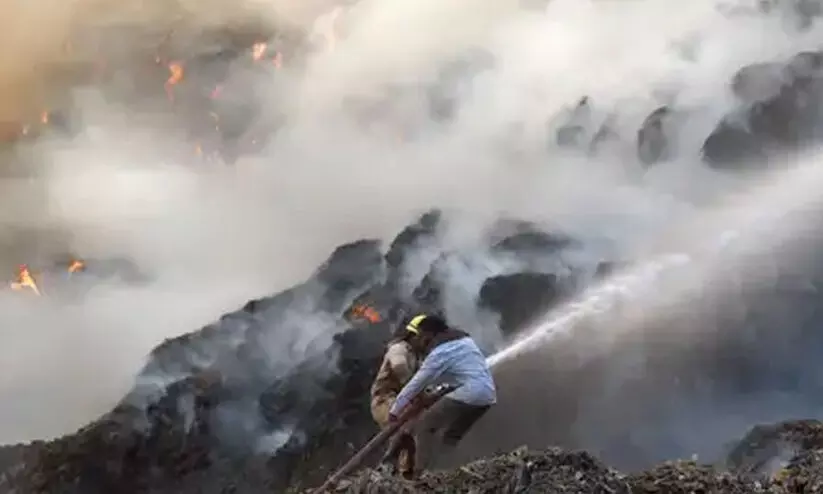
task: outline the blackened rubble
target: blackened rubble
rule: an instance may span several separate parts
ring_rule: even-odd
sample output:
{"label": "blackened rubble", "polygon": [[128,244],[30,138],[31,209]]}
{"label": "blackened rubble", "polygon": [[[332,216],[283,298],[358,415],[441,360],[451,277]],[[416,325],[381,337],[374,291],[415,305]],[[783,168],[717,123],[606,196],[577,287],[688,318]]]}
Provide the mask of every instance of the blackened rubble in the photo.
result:
{"label": "blackened rubble", "polygon": [[[512,452],[473,462],[451,470],[426,472],[417,480],[412,482],[367,469],[341,482],[335,492],[379,494],[400,493],[544,493],[549,494],[560,493],[691,494],[695,493],[718,494],[795,494],[817,492],[823,485],[823,452],[820,448],[821,423],[811,419],[755,427],[735,445],[726,466],[702,464],[695,460],[669,461],[640,472],[628,474],[609,468],[589,453],[553,448],[537,451],[520,448]],[[763,448],[793,444],[792,453],[783,459],[768,475],[753,470],[747,461],[753,453],[762,460],[777,460],[780,455],[774,448],[765,453]]]}
{"label": "blackened rubble", "polygon": [[474,462],[454,470],[425,473],[418,481],[411,482],[383,475],[375,471],[367,470],[341,484],[337,492],[378,494],[411,493],[443,494],[457,492],[521,494],[528,492],[553,493],[582,492],[597,494],[629,494],[631,490],[624,475],[606,466],[586,452],[569,452],[558,449],[549,449],[542,451],[532,451],[522,448],[508,454]]}

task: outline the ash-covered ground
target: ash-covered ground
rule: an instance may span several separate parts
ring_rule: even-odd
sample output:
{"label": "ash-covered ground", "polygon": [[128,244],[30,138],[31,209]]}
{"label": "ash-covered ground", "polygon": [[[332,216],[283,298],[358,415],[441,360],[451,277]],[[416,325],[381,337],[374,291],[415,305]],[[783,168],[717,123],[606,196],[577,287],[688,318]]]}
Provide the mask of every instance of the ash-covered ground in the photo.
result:
{"label": "ash-covered ground", "polygon": [[[102,10],[101,24],[48,31],[62,42],[30,50],[53,66],[13,56],[4,61],[11,88],[0,102],[7,142],[3,157],[4,201],[0,264],[38,266],[41,296],[15,290],[13,304],[2,299],[10,328],[30,338],[0,354],[11,363],[2,397],[11,406],[4,432],[37,416],[44,423],[76,407],[86,426],[23,434],[28,438],[60,436],[0,447],[0,492],[61,494],[299,492],[319,484],[377,431],[368,412],[367,393],[392,326],[411,311],[435,310],[474,336],[489,356],[562,315],[599,288],[668,251],[688,252],[689,262],[584,313],[494,369],[501,400],[454,454],[411,484],[365,468],[340,485],[341,492],[773,492],[815,492],[820,481],[820,308],[819,207],[809,189],[815,189],[814,165],[819,147],[823,57],[818,2],[695,4],[677,16],[651,1],[621,7],[602,2],[502,3],[489,13],[468,12],[466,2],[394,5],[363,0],[340,11],[318,2],[305,10],[274,1],[264,17],[188,6],[142,11]],[[98,363],[81,376],[91,384],[139,350],[116,346],[117,339],[153,348],[116,406],[91,421],[75,378],[56,356],[68,353]],[[62,258],[86,261],[85,281],[64,280]],[[35,393],[22,370],[47,365],[48,384]],[[196,332],[191,328],[251,293],[261,294]],[[730,229],[745,238],[719,254],[710,251]],[[299,284],[300,270],[342,239],[342,243]],[[121,333],[87,332],[88,314],[95,314],[95,328],[125,327]],[[57,345],[35,330],[60,328]],[[126,176],[110,171],[127,162]]]}

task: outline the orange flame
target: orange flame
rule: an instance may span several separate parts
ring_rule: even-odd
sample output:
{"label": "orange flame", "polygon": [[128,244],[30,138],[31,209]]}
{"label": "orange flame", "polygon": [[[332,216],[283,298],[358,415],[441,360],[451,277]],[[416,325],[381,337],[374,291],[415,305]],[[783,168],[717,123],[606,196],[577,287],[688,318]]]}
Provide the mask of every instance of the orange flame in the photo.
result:
{"label": "orange flame", "polygon": [[379,323],[382,319],[379,313],[374,309],[366,305],[356,305],[352,310],[352,316],[360,317],[367,320],[371,323]]}
{"label": "orange flame", "polygon": [[84,271],[86,266],[84,261],[75,259],[70,264],[68,268],[68,272],[70,273],[74,273]]}
{"label": "orange flame", "polygon": [[173,99],[172,89],[174,85],[178,84],[182,80],[184,76],[184,69],[182,64],[178,62],[171,62],[168,67],[170,73],[170,77],[166,80],[165,86],[167,93],[170,99]]}
{"label": "orange flame", "polygon": [[17,280],[13,282],[10,285],[13,290],[20,291],[25,289],[29,289],[39,296],[41,294],[34,279],[26,264],[19,266]]}
{"label": "orange flame", "polygon": [[48,124],[50,120],[50,116],[48,111],[44,111],[41,113],[41,117],[40,119],[42,124]]}

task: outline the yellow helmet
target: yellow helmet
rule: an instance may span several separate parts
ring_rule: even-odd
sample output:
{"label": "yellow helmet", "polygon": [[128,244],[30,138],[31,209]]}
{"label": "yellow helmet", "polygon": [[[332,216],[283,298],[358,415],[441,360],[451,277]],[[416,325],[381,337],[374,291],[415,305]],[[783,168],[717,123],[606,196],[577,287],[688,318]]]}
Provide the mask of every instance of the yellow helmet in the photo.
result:
{"label": "yellow helmet", "polygon": [[415,335],[419,335],[420,333],[419,326],[428,316],[424,314],[420,314],[412,318],[406,326],[405,330]]}

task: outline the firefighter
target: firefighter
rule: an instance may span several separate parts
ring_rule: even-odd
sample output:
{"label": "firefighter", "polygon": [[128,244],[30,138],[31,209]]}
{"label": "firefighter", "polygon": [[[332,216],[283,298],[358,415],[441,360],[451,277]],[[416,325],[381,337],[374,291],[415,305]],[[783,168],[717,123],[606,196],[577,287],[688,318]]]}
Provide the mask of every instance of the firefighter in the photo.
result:
{"label": "firefighter", "polygon": [[[420,358],[410,340],[417,335],[407,330],[411,321],[404,321],[394,334],[392,339],[389,343],[382,362],[371,388],[371,409],[372,417],[381,429],[389,426],[390,410],[393,405],[398,394],[406,383],[411,379],[417,369]],[[413,434],[407,431],[400,431],[393,452],[387,456],[384,462],[387,468],[393,473],[398,473],[407,478],[414,476],[416,449],[416,442]]]}
{"label": "firefighter", "polygon": [[[389,421],[395,421],[405,407],[428,387],[440,384],[451,384],[459,387],[435,404],[420,420],[417,427],[438,436],[442,453],[447,453],[457,445],[473,425],[497,402],[496,387],[485,357],[474,341],[467,333],[451,327],[439,316],[421,314],[412,319],[406,327],[407,332],[414,335],[409,341],[416,350],[425,357],[417,372],[398,394],[389,411]],[[396,436],[389,448],[389,453],[399,446],[401,439]]]}

